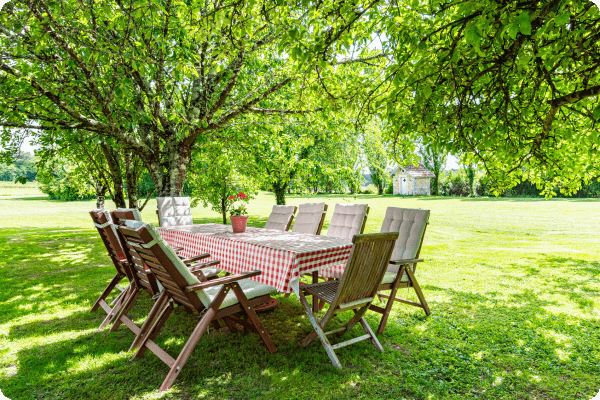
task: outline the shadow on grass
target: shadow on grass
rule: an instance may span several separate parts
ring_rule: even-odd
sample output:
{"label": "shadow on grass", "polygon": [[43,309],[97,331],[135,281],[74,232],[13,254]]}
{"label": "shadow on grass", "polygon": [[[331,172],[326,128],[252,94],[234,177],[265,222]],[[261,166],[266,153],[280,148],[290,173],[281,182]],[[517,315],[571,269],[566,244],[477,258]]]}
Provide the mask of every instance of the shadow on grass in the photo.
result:
{"label": "shadow on grass", "polygon": [[[522,290],[516,284],[524,269],[519,265],[488,266],[501,273],[500,279],[484,293],[424,285],[434,315],[425,318],[421,310],[396,304],[385,332],[380,337],[386,352],[377,353],[367,341],[337,351],[344,368],[338,372],[331,365],[321,345],[317,341],[304,349],[297,344],[312,328],[295,298],[279,296],[280,306],[260,316],[278,348],[277,354],[269,354],[257,335],[212,333],[202,339],[171,390],[161,397],[168,398],[415,398],[591,398],[598,388],[600,326],[594,317],[578,318],[554,310],[561,305],[559,296],[567,296],[589,311],[589,298],[597,295],[592,284],[600,269],[600,264],[569,257],[547,257],[533,262],[527,274],[540,275],[542,287]],[[169,369],[150,351],[141,359],[129,361],[132,354],[126,352],[134,336],[124,325],[115,332],[95,330],[105,316],[101,310],[91,314],[87,311],[114,273],[99,237],[70,231],[24,230],[0,230],[0,252],[8,256],[2,260],[0,311],[9,346],[1,348],[0,385],[9,398],[63,398],[112,399],[157,397],[156,392]],[[173,355],[178,354],[198,319],[177,309],[157,339],[157,343]],[[152,304],[150,297],[143,294],[132,311],[131,317],[140,325]],[[378,326],[379,315],[369,313],[366,318],[372,327]],[[363,334],[358,328],[343,339]],[[508,292],[499,284],[514,285]],[[347,317],[343,315],[335,322],[340,325]],[[547,294],[561,295],[548,300]]]}

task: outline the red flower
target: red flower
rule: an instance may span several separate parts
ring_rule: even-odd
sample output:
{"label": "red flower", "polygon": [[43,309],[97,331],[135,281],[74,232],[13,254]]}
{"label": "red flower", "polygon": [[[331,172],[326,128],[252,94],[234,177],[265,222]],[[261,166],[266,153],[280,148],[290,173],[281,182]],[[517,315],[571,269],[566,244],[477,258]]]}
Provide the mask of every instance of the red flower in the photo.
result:
{"label": "red flower", "polygon": [[238,194],[237,197],[238,198],[242,199],[246,199],[249,197],[242,192]]}
{"label": "red flower", "polygon": [[228,196],[228,200],[233,200],[236,198],[234,196],[230,196],[229,198]]}

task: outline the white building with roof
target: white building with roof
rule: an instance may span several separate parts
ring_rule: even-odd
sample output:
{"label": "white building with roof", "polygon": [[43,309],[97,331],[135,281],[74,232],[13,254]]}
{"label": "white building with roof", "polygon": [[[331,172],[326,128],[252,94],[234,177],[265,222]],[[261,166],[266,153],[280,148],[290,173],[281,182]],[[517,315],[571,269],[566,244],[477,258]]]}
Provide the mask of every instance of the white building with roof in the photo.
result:
{"label": "white building with roof", "polygon": [[421,163],[417,166],[410,165],[406,166],[398,166],[392,170],[391,176],[393,181],[393,195],[431,195],[431,186],[430,179],[437,177]]}

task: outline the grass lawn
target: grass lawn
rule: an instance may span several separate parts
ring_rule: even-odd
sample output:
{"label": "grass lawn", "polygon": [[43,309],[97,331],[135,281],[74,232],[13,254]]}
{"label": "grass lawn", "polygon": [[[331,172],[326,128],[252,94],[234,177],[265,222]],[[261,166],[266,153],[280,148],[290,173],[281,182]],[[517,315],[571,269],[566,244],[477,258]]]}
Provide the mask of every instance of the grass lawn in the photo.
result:
{"label": "grass lawn", "polygon": [[[309,201],[326,201],[330,206],[326,229],[335,203],[356,202],[372,206],[365,232],[378,232],[387,206],[431,209],[431,218],[421,255],[427,260],[417,273],[433,314],[427,318],[421,310],[397,303],[383,335],[379,336],[386,352],[378,353],[367,341],[337,351],[344,370],[336,371],[318,341],[303,349],[296,343],[310,332],[310,325],[295,297],[279,297],[280,307],[260,316],[279,350],[274,356],[268,353],[256,335],[214,333],[203,338],[172,388],[164,393],[156,392],[169,369],[150,351],[141,359],[129,361],[132,354],[126,352],[134,336],[124,325],[116,333],[96,329],[104,317],[102,310],[91,314],[88,310],[115,272],[87,212],[95,206],[93,201],[63,203],[49,200],[28,189],[0,188],[0,389],[10,399],[58,398],[113,399],[184,398],[188,399],[371,398],[420,399],[590,399],[600,390],[600,216],[598,200],[472,199],[422,197],[357,196],[288,197],[288,205]],[[179,308],[156,341],[176,355],[196,322]],[[250,203],[250,225],[263,226],[275,197],[263,193]],[[139,324],[151,308],[151,299],[144,293],[131,314]],[[219,222],[220,215],[200,207],[192,210],[195,223]],[[156,222],[154,201],[142,212],[145,221]],[[376,328],[378,316],[369,312],[367,320]],[[414,293],[404,291],[400,294],[415,299]],[[362,334],[356,329],[349,336]]]}

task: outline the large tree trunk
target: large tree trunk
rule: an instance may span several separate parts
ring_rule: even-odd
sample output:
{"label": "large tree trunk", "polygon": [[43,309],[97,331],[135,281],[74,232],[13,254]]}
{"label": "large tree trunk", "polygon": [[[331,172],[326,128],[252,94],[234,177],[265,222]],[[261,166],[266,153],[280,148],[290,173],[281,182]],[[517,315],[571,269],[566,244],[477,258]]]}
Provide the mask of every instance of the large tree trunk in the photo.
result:
{"label": "large tree trunk", "polygon": [[156,186],[157,192],[157,196],[164,197],[178,197],[182,195],[183,188],[187,175],[191,158],[191,148],[184,143],[177,143],[174,138],[166,144],[162,150],[166,155],[167,160],[163,164],[161,161],[161,155],[157,154],[152,160],[144,160],[148,171]]}

